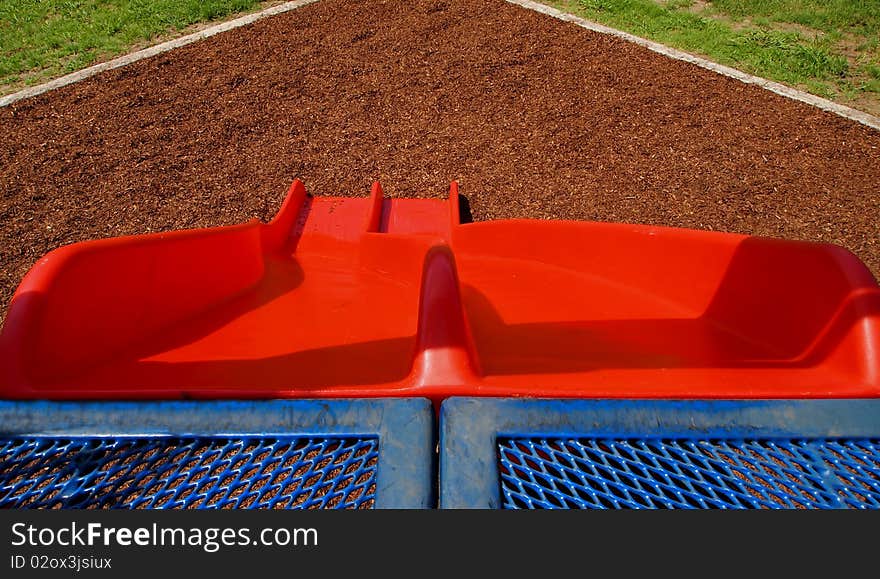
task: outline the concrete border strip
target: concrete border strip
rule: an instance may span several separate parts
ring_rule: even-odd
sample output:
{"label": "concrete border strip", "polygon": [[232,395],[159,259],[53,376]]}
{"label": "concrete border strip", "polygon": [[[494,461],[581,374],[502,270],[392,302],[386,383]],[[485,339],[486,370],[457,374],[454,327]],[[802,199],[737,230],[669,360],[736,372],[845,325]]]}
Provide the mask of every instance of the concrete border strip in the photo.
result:
{"label": "concrete border strip", "polygon": [[860,123],[880,131],[880,118],[872,115],[787,86],[779,83],[745,73],[736,69],[716,63],[622,31],[599,24],[531,0],[505,0],[508,2],[576,25],[595,32],[611,35],[639,45],[671,58],[688,62],[728,77],[733,78],[748,84],[754,84],[782,96],[805,103]]}
{"label": "concrete border strip", "polygon": [[250,24],[259,20],[295,9],[317,1],[318,0],[295,0],[278,5],[206,28],[197,32],[164,42],[69,74],[39,85],[27,88],[0,98],[0,107],[4,107],[20,100],[36,96],[46,92],[72,84],[98,74],[105,71],[115,69],[204,39],[220,33]]}
{"label": "concrete border strip", "polygon": [[[805,103],[860,123],[880,131],[880,118],[872,115],[787,86],[779,83],[758,77],[622,31],[599,24],[531,0],[505,0],[510,3],[568,22],[592,31],[617,37],[671,58],[687,62],[748,84],[754,84],[782,96]],[[220,33],[250,24],[264,18],[283,13],[312,3],[319,0],[294,0],[209,27],[203,30],[138,51],[80,70],[37,86],[27,88],[0,98],[0,107],[75,83],[105,71],[121,67],[204,39]]]}

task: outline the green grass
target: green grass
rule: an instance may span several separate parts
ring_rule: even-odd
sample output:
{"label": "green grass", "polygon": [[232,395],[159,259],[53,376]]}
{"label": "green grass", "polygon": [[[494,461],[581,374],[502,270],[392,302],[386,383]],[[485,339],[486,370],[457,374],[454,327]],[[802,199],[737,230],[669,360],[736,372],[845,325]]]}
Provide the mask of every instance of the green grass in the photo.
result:
{"label": "green grass", "polygon": [[822,96],[857,106],[880,115],[880,0],[713,0],[706,2],[685,0],[544,0],[563,10],[690,52],[705,55],[710,59],[757,75],[795,86]]}
{"label": "green grass", "polygon": [[876,0],[713,0],[712,7],[723,14],[736,19],[763,17],[771,22],[796,24],[828,33],[847,31],[876,38],[880,31],[880,3]]}
{"label": "green grass", "polygon": [[7,92],[23,85],[32,84],[79,69],[128,51],[133,47],[180,30],[192,24],[216,19],[253,8],[260,3],[255,0],[0,0],[0,91]]}
{"label": "green grass", "polygon": [[[543,0],[565,10],[708,58],[763,77],[767,77],[880,115],[880,0],[600,0]],[[253,9],[261,3],[255,0],[0,0],[0,94],[74,71],[174,33],[190,25]]]}

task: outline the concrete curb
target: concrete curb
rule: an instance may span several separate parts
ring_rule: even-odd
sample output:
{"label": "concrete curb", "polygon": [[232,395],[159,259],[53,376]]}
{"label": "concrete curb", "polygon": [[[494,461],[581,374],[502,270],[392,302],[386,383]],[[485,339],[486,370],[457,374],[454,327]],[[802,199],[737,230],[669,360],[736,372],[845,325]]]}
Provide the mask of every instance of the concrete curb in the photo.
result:
{"label": "concrete curb", "polygon": [[[782,96],[805,103],[860,123],[880,131],[880,118],[872,115],[775,82],[748,74],[628,33],[596,23],[531,0],[505,0],[510,3],[565,21],[595,32],[611,35],[639,45],[671,58],[687,62],[748,84],[754,84]],[[121,67],[204,39],[220,33],[250,24],[261,19],[286,12],[319,0],[295,0],[213,26],[198,32],[169,41],[102,63],[98,64],[39,85],[0,97],[0,107],[56,89],[85,79],[105,71]]]}
{"label": "concrete curb", "polygon": [[880,118],[872,115],[787,86],[782,84],[748,74],[733,68],[718,64],[640,37],[590,21],[531,0],[505,0],[508,2],[579,26],[589,30],[617,37],[644,47],[674,59],[688,62],[712,71],[748,84],[754,84],[782,96],[805,103],[860,123],[880,131]]}
{"label": "concrete curb", "polygon": [[296,0],[274,6],[261,11],[218,24],[192,34],[178,38],[89,67],[58,78],[43,84],[32,87],[4,96],[0,98],[0,107],[7,106],[17,101],[39,95],[48,91],[63,87],[90,77],[105,71],[121,67],[204,39],[220,33],[250,24],[261,19],[289,11],[317,1],[318,0]]}

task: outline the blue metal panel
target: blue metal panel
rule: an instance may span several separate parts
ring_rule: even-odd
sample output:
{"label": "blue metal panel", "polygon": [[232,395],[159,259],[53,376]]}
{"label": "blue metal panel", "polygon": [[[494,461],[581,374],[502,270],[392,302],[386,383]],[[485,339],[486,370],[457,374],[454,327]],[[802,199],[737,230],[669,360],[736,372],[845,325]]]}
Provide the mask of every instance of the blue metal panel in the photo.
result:
{"label": "blue metal panel", "polygon": [[880,508],[880,400],[655,401],[480,399],[448,399],[441,409],[440,506],[446,508],[763,508]]}
{"label": "blue metal panel", "polygon": [[234,438],[106,437],[35,437],[0,439],[0,508],[368,508],[374,504],[378,442],[376,438],[239,437]]}
{"label": "blue metal panel", "polygon": [[792,440],[788,439],[730,440],[606,439],[602,438],[558,439],[507,438],[498,440],[502,497],[502,508],[587,508],[591,509],[652,508],[684,509],[699,508],[880,508],[880,440]]}
{"label": "blue metal panel", "polygon": [[104,403],[0,402],[0,507],[249,508],[365,507],[388,508],[427,508],[433,506],[434,415],[430,402],[423,399],[385,399],[381,400],[303,400],[234,402],[112,402]]}

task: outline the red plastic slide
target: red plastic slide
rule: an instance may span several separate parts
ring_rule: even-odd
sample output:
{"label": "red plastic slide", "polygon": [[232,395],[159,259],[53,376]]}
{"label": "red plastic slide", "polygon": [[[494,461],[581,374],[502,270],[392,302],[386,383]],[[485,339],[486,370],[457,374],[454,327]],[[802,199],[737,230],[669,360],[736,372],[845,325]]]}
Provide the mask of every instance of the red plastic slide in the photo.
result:
{"label": "red plastic slide", "polygon": [[876,397],[880,392],[880,289],[868,270],[852,254],[837,246],[669,228],[608,223],[516,220],[460,224],[457,184],[453,183],[448,200],[384,199],[378,183],[369,198],[310,197],[297,180],[273,222],[92,241],[63,247],[43,257],[25,277],[13,299],[0,340],[0,398],[256,398],[424,396],[437,400],[453,395],[478,396],[728,398]]}

